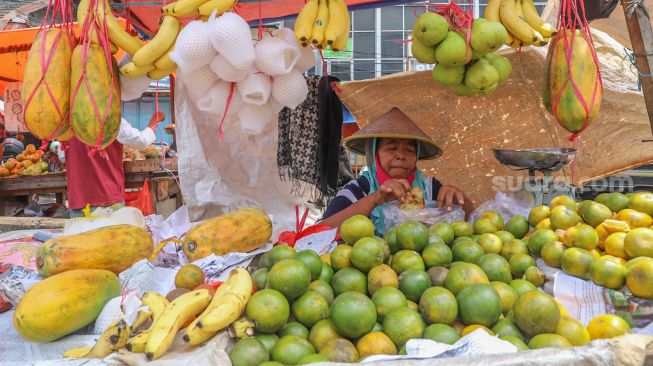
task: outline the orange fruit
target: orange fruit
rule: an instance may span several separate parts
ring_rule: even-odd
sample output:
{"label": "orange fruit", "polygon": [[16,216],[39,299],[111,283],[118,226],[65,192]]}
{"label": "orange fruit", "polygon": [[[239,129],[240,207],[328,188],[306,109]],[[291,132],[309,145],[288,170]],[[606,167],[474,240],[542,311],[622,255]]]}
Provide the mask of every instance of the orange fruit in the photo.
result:
{"label": "orange fruit", "polygon": [[653,193],[649,192],[638,192],[630,197],[628,205],[629,208],[645,213],[649,215],[653,215]]}
{"label": "orange fruit", "polygon": [[489,334],[493,336],[495,335],[494,332],[487,327],[483,325],[479,324],[471,324],[463,329],[461,332],[461,337],[463,337],[468,334],[478,329],[481,329],[485,331]]}
{"label": "orange fruit", "polygon": [[636,296],[648,299],[653,299],[653,259],[645,257],[639,257],[642,258],[646,258],[646,260],[641,260],[632,265],[626,276],[626,283],[631,292]]}
{"label": "orange fruit", "polygon": [[397,349],[394,343],[387,335],[382,332],[370,332],[359,339],[356,345],[360,358],[363,358],[372,355],[378,355],[382,354],[387,355],[397,355]]}
{"label": "orange fruit", "polygon": [[561,229],[565,230],[578,224],[581,219],[574,209],[568,207],[568,206],[561,205],[557,206],[551,210],[550,219],[552,228],[557,229]]}
{"label": "orange fruit", "polygon": [[202,269],[194,264],[188,264],[181,267],[177,272],[175,278],[175,286],[178,288],[185,288],[189,290],[192,290],[205,282],[205,275]]}
{"label": "orange fruit", "polygon": [[528,219],[529,223],[532,227],[535,227],[544,220],[548,218],[549,218],[550,212],[550,208],[547,206],[538,206],[536,207],[535,207],[530,211]]}
{"label": "orange fruit", "polygon": [[375,232],[373,223],[367,216],[361,215],[355,215],[343,222],[339,229],[340,234],[343,240],[348,244],[353,245],[360,239],[366,237],[374,237]]}
{"label": "orange fruit", "polygon": [[590,321],[587,327],[592,340],[599,339],[611,338],[623,335],[630,332],[630,327],[624,319],[618,316],[609,314],[604,314],[596,317]]}
{"label": "orange fruit", "polygon": [[624,209],[617,214],[616,219],[617,220],[626,222],[630,228],[650,227],[653,223],[653,218],[646,213],[641,212],[631,209]]}
{"label": "orange fruit", "polygon": [[595,259],[594,255],[585,249],[577,248],[569,248],[563,252],[561,259],[561,267],[567,274],[584,279],[589,279],[589,267],[591,262]]}
{"label": "orange fruit", "polygon": [[556,196],[556,197],[551,200],[549,207],[550,205],[551,210],[559,206],[565,206],[573,210],[573,211],[577,211],[578,207],[578,205],[574,198],[571,197],[563,194],[563,195]]}
{"label": "orange fruit", "polygon": [[626,267],[622,263],[603,257],[593,260],[589,267],[589,275],[592,281],[597,284],[608,288],[617,289],[621,288],[625,283],[627,271]]}
{"label": "orange fruit", "polygon": [[624,249],[627,255],[632,258],[643,256],[648,257],[653,257],[653,230],[649,228],[635,228],[627,234],[624,240]]}
{"label": "orange fruit", "polygon": [[624,243],[627,233],[623,232],[616,232],[609,235],[605,241],[604,245],[606,253],[620,258],[628,258],[627,254],[624,247]]}
{"label": "orange fruit", "polygon": [[369,271],[367,275],[367,281],[368,291],[370,295],[374,295],[374,293],[384,287],[390,287],[399,288],[399,280],[397,275],[395,271],[389,266],[385,264],[381,264],[376,266]]}
{"label": "orange fruit", "polygon": [[551,348],[564,348],[572,346],[569,341],[565,338],[557,334],[543,333],[544,334],[539,334],[530,339],[528,346],[530,349]]}

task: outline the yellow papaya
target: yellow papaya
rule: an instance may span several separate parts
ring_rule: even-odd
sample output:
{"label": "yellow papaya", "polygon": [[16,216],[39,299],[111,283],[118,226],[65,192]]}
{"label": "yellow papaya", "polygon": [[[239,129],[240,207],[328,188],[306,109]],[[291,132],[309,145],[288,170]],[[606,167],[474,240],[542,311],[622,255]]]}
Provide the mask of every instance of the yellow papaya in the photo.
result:
{"label": "yellow papaya", "polygon": [[37,283],[27,291],[20,301],[13,316],[13,324],[18,333],[26,339],[35,342],[48,342],[61,338],[86,326],[96,319],[108,301],[121,295],[121,286],[118,277],[110,271],[93,269],[83,269],[65,272],[45,279]]}
{"label": "yellow papaya", "polygon": [[[568,30],[564,32],[559,32],[551,45],[548,75],[548,86],[550,90],[546,91],[544,96],[545,105],[550,104],[551,109],[557,120],[564,128],[573,133],[581,131],[587,118],[587,127],[591,124],[598,114],[600,108],[603,90],[602,85],[598,79],[599,75],[598,67],[592,54],[592,48],[579,30]],[[589,111],[589,118],[583,103],[576,93],[572,80],[574,81]],[[571,50],[571,65],[569,65],[565,48],[566,43]]]}
{"label": "yellow papaya", "polygon": [[[115,61],[112,57],[110,66],[107,60],[105,52],[100,46],[92,44],[88,45],[79,45],[73,50],[71,64],[72,71],[70,88],[71,92],[71,125],[78,139],[89,146],[96,147],[101,134],[98,148],[105,148],[113,142],[118,135],[121,119],[121,108],[119,75]],[[86,67],[83,67],[83,55],[84,47],[88,47]],[[102,130],[102,120],[104,120],[104,125]],[[81,71],[85,68],[85,74]],[[77,93],[73,94],[77,88]]]}
{"label": "yellow papaya", "polygon": [[[22,94],[22,101],[25,108],[24,120],[28,129],[36,138],[44,140],[56,138],[63,142],[72,136],[65,135],[70,127],[68,112],[70,108],[70,87],[72,44],[69,34],[60,29],[49,29],[39,33],[33,43],[25,67]],[[43,79],[43,66],[48,66]]]}
{"label": "yellow papaya", "polygon": [[103,269],[118,274],[144,258],[149,258],[153,250],[153,240],[148,231],[138,226],[126,225],[114,225],[79,234],[54,238],[47,241],[37,250],[36,259],[37,272],[42,276],[47,277],[63,272],[78,269]]}
{"label": "yellow papaya", "polygon": [[210,219],[192,228],[186,233],[182,245],[182,249],[189,260],[194,261],[208,256],[212,254],[221,255],[231,252],[248,252],[261,247],[269,240],[272,234],[272,224],[267,214],[258,208],[245,208]]}

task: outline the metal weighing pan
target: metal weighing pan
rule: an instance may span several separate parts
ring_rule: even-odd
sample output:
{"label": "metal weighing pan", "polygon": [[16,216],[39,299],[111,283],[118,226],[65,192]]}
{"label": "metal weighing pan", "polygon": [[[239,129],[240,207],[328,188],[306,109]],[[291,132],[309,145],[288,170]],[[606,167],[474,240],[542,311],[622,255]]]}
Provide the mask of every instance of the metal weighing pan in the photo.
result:
{"label": "metal weighing pan", "polygon": [[533,149],[493,149],[495,157],[501,164],[512,169],[547,170],[555,171],[559,170],[564,166],[572,162],[576,153],[576,149],[570,148],[535,148]]}

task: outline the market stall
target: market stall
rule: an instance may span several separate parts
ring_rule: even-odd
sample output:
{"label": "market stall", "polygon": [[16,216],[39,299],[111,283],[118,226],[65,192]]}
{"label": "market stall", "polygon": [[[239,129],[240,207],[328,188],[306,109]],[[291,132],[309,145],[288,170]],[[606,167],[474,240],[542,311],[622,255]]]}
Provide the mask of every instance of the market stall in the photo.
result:
{"label": "market stall", "polygon": [[[55,192],[63,202],[70,187],[103,204],[57,229],[18,231],[0,235],[0,363],[169,365],[175,364],[264,365],[367,363],[372,365],[543,364],[568,365],[598,364],[649,365],[653,358],[653,192],[611,192],[583,201],[551,184],[551,177],[565,177],[563,189],[653,160],[653,150],[640,139],[648,126],[641,94],[630,89],[637,78],[622,61],[621,45],[608,35],[591,29],[577,0],[549,1],[557,16],[543,20],[532,1],[491,0],[482,19],[453,1],[417,15],[410,46],[415,57],[434,71],[398,74],[366,81],[340,83],[332,76],[305,75],[319,66],[321,51],[348,48],[352,7],[373,5],[373,1],[314,0],[255,3],[179,0],[160,7],[147,4],[119,12],[138,15],[138,24],[154,34],[147,42],[126,31],[107,1],[83,0],[74,27],[69,0],[51,0],[52,22],[46,20],[26,59],[22,93],[25,127],[40,140],[70,140],[66,161],[70,181],[61,172],[27,176],[45,163],[33,145],[0,168],[15,177],[0,178],[0,196]],[[177,157],[168,157],[162,146],[128,150],[121,145],[153,140],[124,124],[120,101],[138,99],[155,80],[175,74],[170,90]],[[293,29],[263,27],[263,20],[298,14]],[[167,217],[145,207],[174,196],[177,210]],[[357,154],[366,167],[357,178],[351,174],[347,153]],[[162,120],[155,93],[150,129]],[[354,118],[359,128],[342,126]],[[125,199],[130,207],[110,206]]]}

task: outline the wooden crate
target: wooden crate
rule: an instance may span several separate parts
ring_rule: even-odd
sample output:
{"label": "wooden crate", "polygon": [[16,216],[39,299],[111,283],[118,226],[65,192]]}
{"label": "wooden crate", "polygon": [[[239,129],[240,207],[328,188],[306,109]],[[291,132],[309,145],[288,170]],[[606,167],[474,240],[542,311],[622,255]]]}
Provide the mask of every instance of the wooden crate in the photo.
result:
{"label": "wooden crate", "polygon": [[[146,160],[128,161],[123,161],[124,169],[125,173],[151,172],[160,171],[162,170],[163,163],[163,159],[144,159]],[[177,157],[171,158],[165,158],[165,168],[169,170],[177,170]]]}

